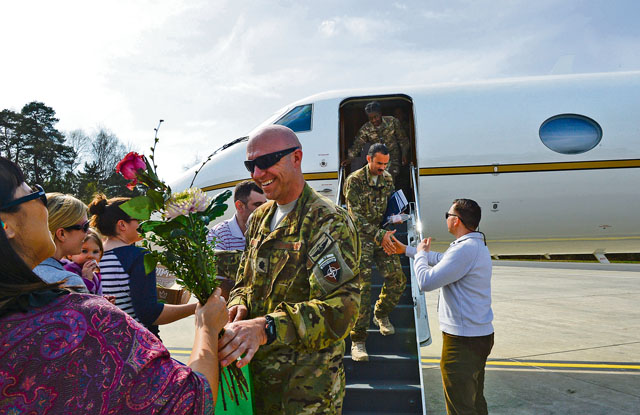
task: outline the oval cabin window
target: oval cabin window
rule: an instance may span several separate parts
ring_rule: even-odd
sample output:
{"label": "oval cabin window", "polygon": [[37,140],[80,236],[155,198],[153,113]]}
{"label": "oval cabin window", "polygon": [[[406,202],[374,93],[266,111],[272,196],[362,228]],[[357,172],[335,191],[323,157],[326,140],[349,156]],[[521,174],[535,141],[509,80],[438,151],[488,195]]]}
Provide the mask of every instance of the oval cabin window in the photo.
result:
{"label": "oval cabin window", "polygon": [[602,130],[598,123],[590,118],[581,115],[573,114],[562,114],[547,119],[541,126],[539,132],[540,138],[544,145],[553,151],[564,154],[578,154],[586,152],[592,149],[600,143],[602,136]]}
{"label": "oval cabin window", "polygon": [[312,104],[308,104],[295,107],[273,124],[282,125],[288,127],[295,132],[311,131],[312,117]]}

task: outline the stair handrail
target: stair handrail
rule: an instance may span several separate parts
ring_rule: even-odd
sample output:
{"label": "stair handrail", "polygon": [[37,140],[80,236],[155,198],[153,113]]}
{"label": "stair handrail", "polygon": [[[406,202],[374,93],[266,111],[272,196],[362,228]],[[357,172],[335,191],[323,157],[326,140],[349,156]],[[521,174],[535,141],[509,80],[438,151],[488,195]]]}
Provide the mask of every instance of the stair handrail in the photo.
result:
{"label": "stair handrail", "polygon": [[344,178],[344,173],[345,167],[341,165],[340,166],[338,172],[338,181],[337,186],[336,199],[335,204],[339,206],[340,206],[340,198],[342,191],[342,185]]}
{"label": "stair handrail", "polygon": [[[413,302],[414,302],[414,310],[416,322],[416,333],[418,342],[421,346],[425,346],[431,343],[431,337],[426,306],[426,302],[424,293],[420,291],[418,283],[413,266],[414,262],[413,258],[410,258],[410,272]],[[417,238],[417,244],[423,239],[420,209],[420,203],[418,187],[418,169],[412,164],[410,165],[411,173],[411,184],[413,189],[414,199],[407,230],[408,245],[413,243]]]}
{"label": "stair handrail", "polygon": [[413,190],[414,202],[414,207],[416,216],[416,220],[415,224],[420,240],[424,239],[423,238],[422,226],[421,219],[421,215],[419,203],[419,196],[418,175],[419,171],[413,163],[410,164],[411,174],[411,186]]}

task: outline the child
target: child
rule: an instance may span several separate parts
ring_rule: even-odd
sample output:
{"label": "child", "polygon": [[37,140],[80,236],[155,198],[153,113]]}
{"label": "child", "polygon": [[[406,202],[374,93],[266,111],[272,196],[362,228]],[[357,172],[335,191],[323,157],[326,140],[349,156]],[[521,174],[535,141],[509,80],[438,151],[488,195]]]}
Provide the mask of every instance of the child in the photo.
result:
{"label": "child", "polygon": [[101,295],[102,291],[100,270],[98,264],[104,253],[103,245],[98,233],[91,229],[89,229],[83,242],[81,254],[69,256],[70,261],[66,261],[64,267],[66,270],[74,273],[82,277],[83,281],[90,293]]}

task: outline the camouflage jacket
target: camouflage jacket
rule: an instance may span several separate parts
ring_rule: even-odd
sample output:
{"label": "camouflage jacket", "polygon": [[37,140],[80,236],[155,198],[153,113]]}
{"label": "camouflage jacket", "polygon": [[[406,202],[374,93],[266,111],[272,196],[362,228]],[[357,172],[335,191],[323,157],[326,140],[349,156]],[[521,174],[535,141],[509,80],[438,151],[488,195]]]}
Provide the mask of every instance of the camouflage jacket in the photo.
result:
{"label": "camouflage jacket", "polygon": [[372,240],[379,246],[386,231],[382,227],[383,217],[387,207],[388,198],[394,191],[393,179],[390,173],[384,171],[382,176],[378,176],[378,182],[374,184],[373,177],[370,173],[369,166],[365,166],[349,175],[345,181],[344,190],[344,194],[349,212],[356,223],[357,228],[362,238],[367,238]]}
{"label": "camouflage jacket", "polygon": [[217,275],[236,280],[237,271],[239,267],[240,261],[243,251],[239,250],[216,250],[216,259]]}
{"label": "camouflage jacket", "polygon": [[254,211],[246,233],[248,247],[242,257],[236,283],[227,306],[242,304],[249,309],[248,319],[270,314],[275,319],[277,340],[266,348],[285,346],[303,352],[317,351],[328,347],[345,338],[356,322],[360,299],[358,272],[360,253],[360,243],[357,231],[348,213],[317,193],[306,184],[294,210],[285,216],[273,232],[270,231],[270,224],[277,207],[274,201],[269,201]]}
{"label": "camouflage jacket", "polygon": [[358,156],[366,143],[382,143],[386,145],[390,153],[391,161],[400,164],[402,156],[408,157],[410,150],[410,143],[408,138],[398,119],[391,116],[383,116],[380,127],[374,127],[372,123],[368,121],[361,127],[357,134],[351,147],[348,151],[348,157],[352,159]]}

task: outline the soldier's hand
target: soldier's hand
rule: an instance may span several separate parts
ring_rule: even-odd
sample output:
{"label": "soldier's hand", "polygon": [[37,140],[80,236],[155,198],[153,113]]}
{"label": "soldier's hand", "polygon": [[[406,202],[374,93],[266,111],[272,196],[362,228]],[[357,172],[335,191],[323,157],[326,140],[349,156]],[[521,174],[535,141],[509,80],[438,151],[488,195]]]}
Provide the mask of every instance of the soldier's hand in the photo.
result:
{"label": "soldier's hand", "polygon": [[399,254],[404,254],[406,251],[406,245],[399,241],[395,236],[391,236],[391,241],[393,244],[392,248],[388,250],[386,248],[385,251],[388,255]]}
{"label": "soldier's hand", "polygon": [[347,158],[345,158],[341,163],[341,165],[345,167],[349,165],[351,162],[351,160]]}
{"label": "soldier's hand", "polygon": [[392,230],[394,231],[387,231],[383,237],[381,244],[382,247],[390,256],[389,252],[394,250],[393,241],[392,243],[391,238],[396,231],[397,230]]}
{"label": "soldier's hand", "polygon": [[227,324],[223,335],[218,342],[218,356],[221,367],[225,367],[244,355],[241,359],[237,361],[236,365],[239,369],[248,364],[261,345],[266,344],[267,338],[265,331],[266,321],[264,317],[259,317],[254,319],[238,321]]}
{"label": "soldier's hand", "polygon": [[248,310],[246,306],[242,305],[234,305],[236,306],[232,306],[229,310],[229,321],[232,322],[243,320],[245,319],[248,314]]}
{"label": "soldier's hand", "polygon": [[420,251],[430,252],[431,237],[424,239],[418,244],[417,249],[418,253]]}

